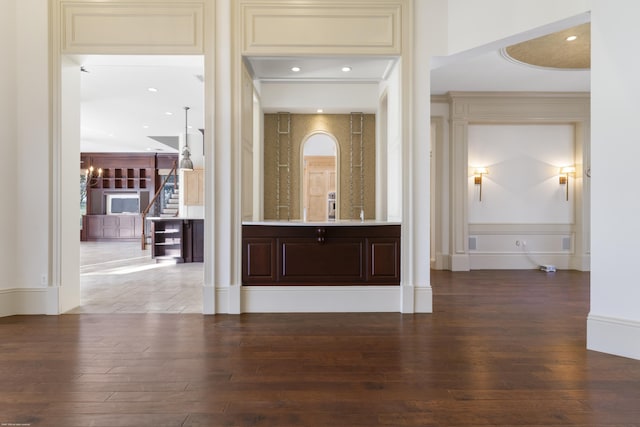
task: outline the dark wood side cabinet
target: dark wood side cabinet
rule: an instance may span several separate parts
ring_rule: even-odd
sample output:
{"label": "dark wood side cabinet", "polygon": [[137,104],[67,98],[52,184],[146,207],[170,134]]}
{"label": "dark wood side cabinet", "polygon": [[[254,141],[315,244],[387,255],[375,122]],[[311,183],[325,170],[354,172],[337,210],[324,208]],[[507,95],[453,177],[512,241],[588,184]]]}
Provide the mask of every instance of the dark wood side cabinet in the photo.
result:
{"label": "dark wood side cabinet", "polygon": [[152,218],[152,257],[158,262],[166,262],[166,261],[179,263],[200,262],[204,262],[204,221],[199,219],[160,218]]}
{"label": "dark wood side cabinet", "polygon": [[400,285],[400,225],[358,225],[296,226],[257,225],[243,225],[242,250],[243,265],[242,278],[243,285]]}
{"label": "dark wood side cabinet", "polygon": [[92,241],[110,241],[114,240],[125,241],[132,241],[139,240],[142,233],[142,219],[140,215],[84,215],[82,219],[83,221],[83,229],[86,234],[83,240]]}

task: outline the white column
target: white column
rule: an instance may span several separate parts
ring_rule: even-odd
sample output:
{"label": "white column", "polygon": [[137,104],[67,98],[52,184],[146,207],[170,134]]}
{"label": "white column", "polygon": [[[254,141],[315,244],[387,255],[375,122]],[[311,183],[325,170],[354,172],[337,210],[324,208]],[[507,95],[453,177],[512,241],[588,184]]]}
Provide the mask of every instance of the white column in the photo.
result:
{"label": "white column", "polygon": [[411,126],[403,145],[403,220],[402,247],[403,251],[402,292],[401,312],[432,312],[432,298],[430,282],[430,168],[429,140],[430,136],[430,111],[429,62],[427,53],[428,47],[428,31],[425,27],[429,14],[429,8],[426,2],[414,1],[411,16],[413,20],[412,33],[412,47],[410,53],[410,68],[406,66],[403,75],[403,94],[411,101],[407,109],[407,102],[403,103],[406,112],[405,123],[409,116]]}
{"label": "white column", "polygon": [[205,212],[209,227],[205,231],[205,252],[207,269],[205,279],[210,278],[213,291],[214,307],[209,307],[211,289],[205,289],[205,295],[208,299],[205,303],[205,311],[216,313],[225,312],[240,313],[240,304],[239,257],[236,252],[240,245],[240,216],[238,204],[239,196],[237,156],[238,145],[233,132],[232,100],[234,83],[232,71],[232,0],[215,0],[215,53],[213,60],[207,57],[208,71],[213,70],[214,78],[207,76],[207,82],[214,85],[214,93],[207,91],[206,95],[207,113],[206,122],[210,123],[209,114],[213,114],[212,132],[208,132],[214,139],[207,142],[211,145],[212,160],[206,155],[208,178],[205,183]]}
{"label": "white column", "polygon": [[456,101],[455,98],[452,102],[451,124],[450,169],[450,185],[451,191],[450,202],[451,228],[450,233],[451,271],[470,271],[470,266],[468,247],[468,200],[467,196],[468,186],[468,138],[467,134],[468,126],[467,120],[455,119]]}

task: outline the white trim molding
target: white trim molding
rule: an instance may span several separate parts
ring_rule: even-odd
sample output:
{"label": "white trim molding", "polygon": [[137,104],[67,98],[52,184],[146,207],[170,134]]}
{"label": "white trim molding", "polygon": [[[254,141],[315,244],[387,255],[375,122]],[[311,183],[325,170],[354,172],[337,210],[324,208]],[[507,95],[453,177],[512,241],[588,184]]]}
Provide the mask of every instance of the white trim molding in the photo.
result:
{"label": "white trim molding", "polygon": [[47,287],[45,288],[19,288],[0,290],[0,317],[19,315],[58,315],[58,287]]}
{"label": "white trim molding", "polygon": [[[469,249],[470,269],[474,270],[487,269],[534,269],[542,265],[551,264],[560,269],[573,269],[577,262],[575,258],[575,232],[573,224],[471,224],[469,226],[469,239],[474,240],[474,248]],[[563,242],[567,238],[567,248],[563,250]]]}
{"label": "white trim molding", "polygon": [[591,314],[588,315],[587,322],[587,349],[621,356],[640,360],[640,321],[629,320]]}

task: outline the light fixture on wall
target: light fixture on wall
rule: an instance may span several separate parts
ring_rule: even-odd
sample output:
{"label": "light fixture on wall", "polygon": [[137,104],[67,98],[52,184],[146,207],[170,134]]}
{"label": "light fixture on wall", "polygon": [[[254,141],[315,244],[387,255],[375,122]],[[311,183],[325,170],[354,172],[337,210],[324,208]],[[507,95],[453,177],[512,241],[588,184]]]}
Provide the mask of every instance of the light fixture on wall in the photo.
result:
{"label": "light fixture on wall", "polygon": [[566,199],[568,202],[569,198],[569,175],[575,173],[575,167],[573,166],[566,166],[568,167],[563,167],[560,169],[559,184],[561,185],[565,185],[566,187]]}
{"label": "light fixture on wall", "polygon": [[90,166],[89,168],[85,170],[85,181],[87,186],[91,186],[92,187],[96,185],[101,177],[103,172],[102,168],[95,169],[94,166]]}
{"label": "light fixture on wall", "polygon": [[188,144],[188,111],[191,107],[186,106],[184,107],[185,113],[185,144],[182,151],[182,158],[180,162],[180,169],[187,170],[193,170],[193,163],[190,157],[190,150]]}
{"label": "light fixture on wall", "polygon": [[483,175],[488,174],[488,169],[484,167],[474,168],[474,184],[479,185],[479,201],[482,201],[482,185]]}

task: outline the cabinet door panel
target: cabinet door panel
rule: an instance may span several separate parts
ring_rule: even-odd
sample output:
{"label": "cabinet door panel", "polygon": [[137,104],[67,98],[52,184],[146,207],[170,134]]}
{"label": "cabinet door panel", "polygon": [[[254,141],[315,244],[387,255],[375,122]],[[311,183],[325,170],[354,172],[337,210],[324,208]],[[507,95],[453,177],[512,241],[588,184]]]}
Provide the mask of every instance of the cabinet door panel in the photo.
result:
{"label": "cabinet door panel", "polygon": [[86,215],[87,235],[88,239],[99,239],[103,237],[103,219],[102,221],[103,216],[94,216],[88,215],[87,217]]}
{"label": "cabinet door panel", "polygon": [[243,257],[245,261],[243,264],[243,282],[248,283],[267,283],[276,281],[276,259],[275,240],[271,238],[252,238],[243,240]]}
{"label": "cabinet door panel", "polygon": [[369,250],[369,262],[368,281],[374,281],[395,282],[399,283],[400,277],[400,267],[399,244],[398,239],[373,238],[375,239],[367,239],[367,243]]}
{"label": "cabinet door panel", "polygon": [[312,239],[302,239],[290,238],[280,240],[279,244],[281,257],[280,265],[281,269],[281,280],[291,282],[301,281],[308,282],[358,282],[364,280],[364,251],[362,239],[328,239],[321,244]]}
{"label": "cabinet door panel", "polygon": [[193,170],[184,172],[183,190],[184,192],[184,201],[185,205],[196,205],[200,206],[204,205],[204,169],[195,169]]}

